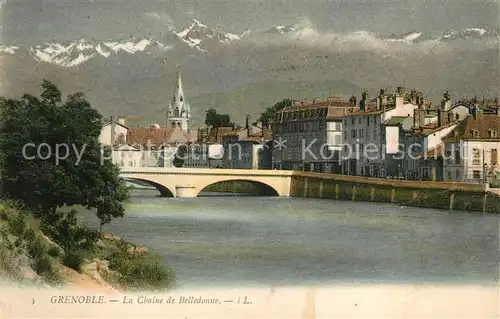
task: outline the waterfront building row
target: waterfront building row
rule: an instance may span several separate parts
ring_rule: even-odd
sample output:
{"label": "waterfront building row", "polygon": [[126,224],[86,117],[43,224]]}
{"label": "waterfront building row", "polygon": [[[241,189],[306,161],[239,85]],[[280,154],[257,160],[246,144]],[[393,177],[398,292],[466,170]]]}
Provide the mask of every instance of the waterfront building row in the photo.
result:
{"label": "waterfront building row", "polygon": [[[387,93],[383,90],[374,98],[370,99],[365,91],[358,102],[354,96],[347,100],[332,96],[325,100],[299,101],[277,112],[269,126],[264,126],[260,123],[249,124],[248,119],[244,128],[227,127],[205,128],[192,132],[188,125],[189,111],[177,113],[177,109],[190,110],[180,102],[185,102],[178,76],[176,90],[167,115],[167,124],[163,127],[157,124],[146,127],[127,127],[124,118],[104,121],[100,139],[102,144],[111,146],[113,162],[122,167],[173,167],[180,164],[174,161],[181,145],[183,150],[182,167],[214,168],[299,170],[371,177],[419,180],[440,180],[482,182],[498,173],[499,169],[500,131],[500,121],[498,101],[479,105],[478,100],[466,100],[453,104],[447,91],[443,96],[441,103],[436,106],[424,99],[421,93],[398,87],[394,93]],[[170,125],[168,119],[170,114],[186,116],[186,121],[178,125]]]}

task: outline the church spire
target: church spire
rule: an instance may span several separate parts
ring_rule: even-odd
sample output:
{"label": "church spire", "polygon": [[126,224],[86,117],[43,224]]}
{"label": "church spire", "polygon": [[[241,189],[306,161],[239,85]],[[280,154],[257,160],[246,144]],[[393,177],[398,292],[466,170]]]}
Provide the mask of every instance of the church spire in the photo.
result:
{"label": "church spire", "polygon": [[180,72],[179,70],[176,74],[176,87],[179,91],[179,88],[182,92],[182,81]]}
{"label": "church spire", "polygon": [[181,112],[183,101],[184,103],[184,95],[182,87],[182,81],[180,73],[180,71],[178,71],[176,75],[176,79],[175,88],[173,99],[172,101],[174,105],[179,106],[179,112]]}
{"label": "church spire", "polygon": [[168,107],[167,114],[167,126],[170,128],[178,128],[185,131],[189,131],[190,119],[190,109],[189,105],[185,99],[182,84],[182,80],[181,75],[179,70],[176,74],[176,77],[174,91],[172,99]]}

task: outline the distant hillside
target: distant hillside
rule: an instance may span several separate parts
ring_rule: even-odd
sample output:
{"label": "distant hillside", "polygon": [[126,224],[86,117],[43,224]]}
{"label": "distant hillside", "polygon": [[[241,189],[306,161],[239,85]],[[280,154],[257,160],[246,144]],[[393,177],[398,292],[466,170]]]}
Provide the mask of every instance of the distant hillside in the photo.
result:
{"label": "distant hillside", "polygon": [[[264,109],[285,98],[296,99],[324,99],[333,95],[349,98],[353,93],[358,97],[361,93],[362,89],[355,85],[345,81],[323,80],[315,81],[292,81],[288,82],[280,81],[270,81],[252,84],[240,88],[234,89],[224,92],[202,94],[194,97],[187,97],[193,111],[193,115],[192,122],[194,127],[202,126],[204,121],[205,111],[210,108],[215,108],[219,114],[229,114],[232,120],[239,124],[244,124],[245,114],[251,114],[252,120],[256,120],[260,114]],[[157,122],[163,125],[163,121],[165,112],[163,110],[141,117],[134,117],[129,119],[129,125],[143,125],[148,123]]]}

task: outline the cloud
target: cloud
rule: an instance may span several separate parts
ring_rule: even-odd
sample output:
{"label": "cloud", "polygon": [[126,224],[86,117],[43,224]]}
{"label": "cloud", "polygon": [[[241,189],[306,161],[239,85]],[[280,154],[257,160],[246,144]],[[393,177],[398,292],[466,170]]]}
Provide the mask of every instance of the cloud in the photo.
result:
{"label": "cloud", "polygon": [[459,40],[450,42],[442,41],[438,38],[425,38],[425,35],[416,33],[407,37],[403,36],[391,39],[382,37],[372,32],[363,30],[346,33],[341,33],[333,31],[320,31],[313,25],[309,19],[305,18],[284,34],[262,32],[252,35],[245,39],[257,45],[264,46],[275,46],[294,47],[301,50],[312,50],[316,49],[332,53],[352,53],[363,52],[372,53],[378,56],[400,59],[428,56],[428,55],[453,56],[459,51],[480,51],[488,49],[494,49],[498,42],[498,37],[489,37]]}
{"label": "cloud", "polygon": [[164,12],[159,12],[161,13],[155,12],[148,12],[145,14],[147,18],[148,18],[162,22],[165,25],[171,30],[173,30],[175,29],[175,25],[174,21],[171,17],[171,16]]}

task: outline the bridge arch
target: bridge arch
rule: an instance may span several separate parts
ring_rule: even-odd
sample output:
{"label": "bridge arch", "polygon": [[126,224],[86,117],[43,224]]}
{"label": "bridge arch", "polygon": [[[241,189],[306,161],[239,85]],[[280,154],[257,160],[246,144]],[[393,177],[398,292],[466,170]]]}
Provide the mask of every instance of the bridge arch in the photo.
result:
{"label": "bridge arch", "polygon": [[251,182],[258,191],[257,194],[271,196],[290,196],[291,178],[293,172],[289,171],[259,170],[225,169],[207,169],[185,168],[141,168],[127,170],[121,169],[120,176],[125,179],[141,181],[152,185],[161,192],[163,196],[170,196],[186,198],[197,197],[207,186],[223,182],[236,181],[240,181]]}
{"label": "bridge arch", "polygon": [[147,179],[135,178],[127,177],[123,179],[126,181],[132,182],[137,181],[148,184],[156,188],[160,193],[161,197],[175,197],[173,192],[167,187],[163,185]]}
{"label": "bridge arch", "polygon": [[255,195],[262,196],[280,196],[280,193],[272,186],[264,182],[255,180],[242,178],[238,179],[228,178],[230,179],[225,179],[217,180],[206,185],[200,188],[198,192],[197,197],[204,192],[227,192],[242,193]]}

